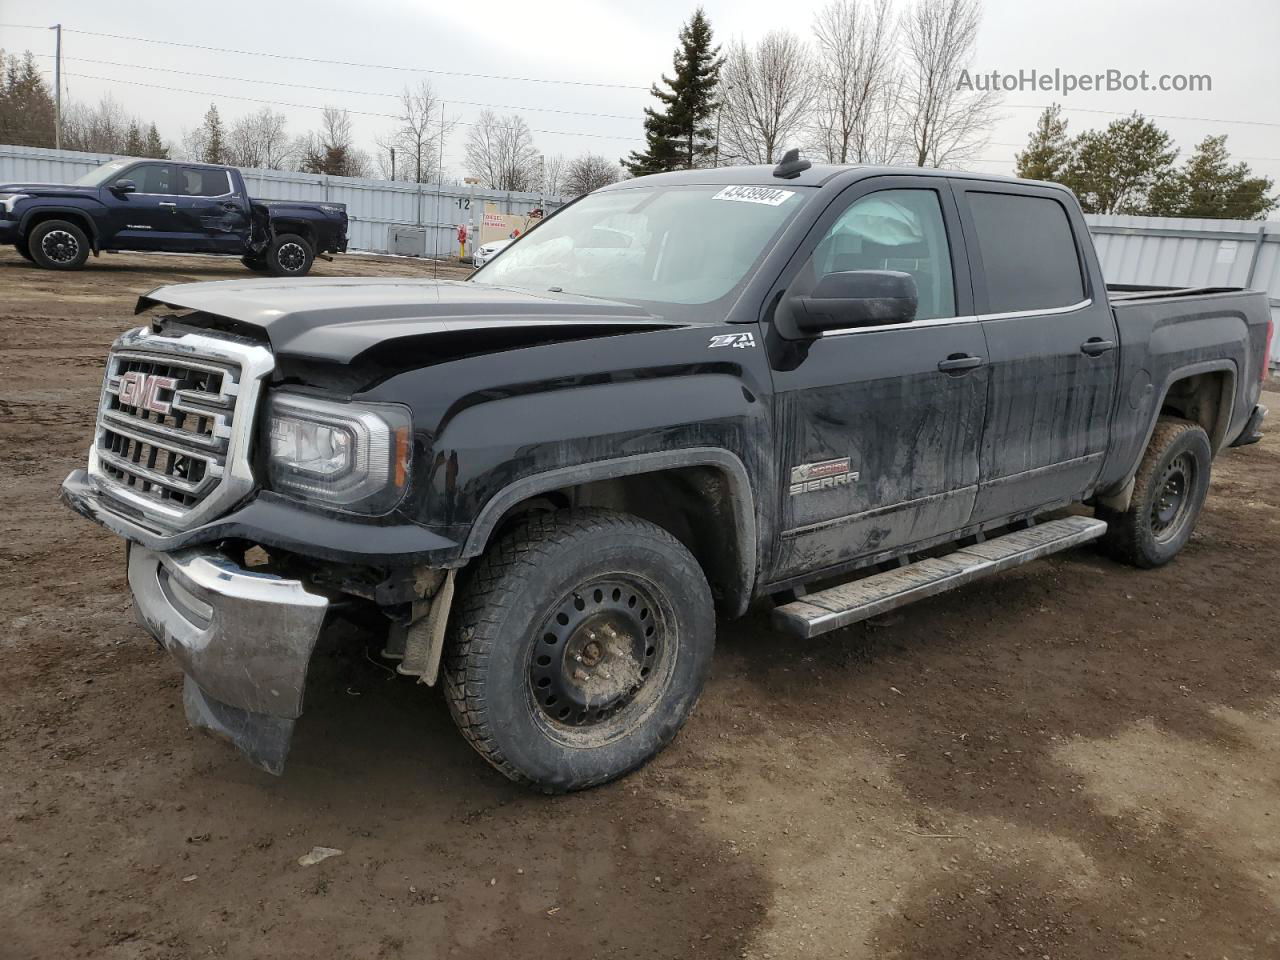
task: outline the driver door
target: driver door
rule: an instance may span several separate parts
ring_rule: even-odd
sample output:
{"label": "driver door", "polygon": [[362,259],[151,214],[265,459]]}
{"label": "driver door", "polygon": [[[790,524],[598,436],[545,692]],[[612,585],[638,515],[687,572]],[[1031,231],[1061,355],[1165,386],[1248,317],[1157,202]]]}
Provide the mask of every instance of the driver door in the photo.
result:
{"label": "driver door", "polygon": [[987,352],[982,327],[973,314],[969,274],[956,207],[947,181],[934,177],[882,177],[856,183],[824,213],[778,283],[782,297],[809,293],[825,273],[854,270],[897,270],[913,276],[920,301],[913,321],[827,331],[812,340],[783,342],[773,330],[768,337],[775,390],[774,415],[780,438],[779,475],[781,531],[769,578],[775,582],[813,575],[955,531],[968,523],[978,491],[980,446],[987,394]]}
{"label": "driver door", "polygon": [[112,212],[113,236],[103,245],[110,249],[153,250],[171,250],[179,229],[177,210],[179,165],[171,162],[150,162],[136,165],[120,175],[115,182],[130,180],[136,185],[133,192],[121,193],[106,187],[103,194]]}

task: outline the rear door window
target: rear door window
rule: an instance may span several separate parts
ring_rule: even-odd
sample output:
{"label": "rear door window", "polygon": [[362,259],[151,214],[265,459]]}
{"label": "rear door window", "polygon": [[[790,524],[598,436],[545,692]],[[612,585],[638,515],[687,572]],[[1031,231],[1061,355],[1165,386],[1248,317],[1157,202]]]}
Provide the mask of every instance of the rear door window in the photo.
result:
{"label": "rear door window", "polygon": [[1065,208],[1055,199],[1027,195],[969,191],[965,194],[971,212],[986,282],[989,313],[1031,312],[1074,305],[1084,300],[1084,281],[1073,232]]}
{"label": "rear door window", "polygon": [[225,195],[231,192],[228,171],[200,168],[184,168],[182,172],[181,193],[186,196],[213,197]]}

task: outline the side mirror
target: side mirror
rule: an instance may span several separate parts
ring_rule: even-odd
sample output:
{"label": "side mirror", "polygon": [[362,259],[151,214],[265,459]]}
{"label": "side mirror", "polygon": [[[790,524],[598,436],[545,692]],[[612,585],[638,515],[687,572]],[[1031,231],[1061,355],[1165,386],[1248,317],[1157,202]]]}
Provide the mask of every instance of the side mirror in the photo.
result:
{"label": "side mirror", "polygon": [[135,192],[137,188],[135,181],[128,179],[121,179],[112,184],[111,188],[112,192],[119,194],[126,194]]}
{"label": "side mirror", "polygon": [[904,272],[881,270],[833,272],[821,278],[811,294],[787,296],[782,300],[775,314],[775,325],[785,339],[802,339],[818,336],[825,331],[855,327],[865,327],[907,322],[915,319],[918,303],[918,295],[913,276]]}

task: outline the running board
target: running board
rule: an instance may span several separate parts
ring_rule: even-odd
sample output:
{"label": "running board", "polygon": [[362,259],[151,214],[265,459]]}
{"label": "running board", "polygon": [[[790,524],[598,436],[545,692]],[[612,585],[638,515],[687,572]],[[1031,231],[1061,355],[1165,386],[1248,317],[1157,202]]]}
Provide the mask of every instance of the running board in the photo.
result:
{"label": "running board", "polygon": [[800,638],[810,638],[890,611],[907,604],[958,587],[989,574],[999,572],[1101,537],[1107,529],[1106,521],[1080,516],[1073,516],[1044,523],[969,546],[941,557],[924,559],[891,571],[879,573],[812,594],[773,609],[774,627]]}

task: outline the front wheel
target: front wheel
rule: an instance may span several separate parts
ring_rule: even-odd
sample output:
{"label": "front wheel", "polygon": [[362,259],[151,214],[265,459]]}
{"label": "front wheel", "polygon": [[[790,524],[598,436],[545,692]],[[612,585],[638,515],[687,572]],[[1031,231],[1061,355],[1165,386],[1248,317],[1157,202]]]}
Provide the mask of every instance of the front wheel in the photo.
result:
{"label": "front wheel", "polygon": [[490,548],[469,576],[454,611],[444,665],[445,691],[451,711],[463,734],[484,759],[509,778],[554,794],[603,784],[642,765],[672,740],[694,707],[708,673],[714,645],[715,620],[711,595],[703,572],[690,552],[664,529],[630,515],[597,509],[534,514]]}
{"label": "front wheel", "polygon": [[284,234],[274,238],[268,247],[265,256],[267,272],[275,276],[283,276],[296,277],[305,276],[310,270],[314,260],[314,250],[305,238],[294,234]]}
{"label": "front wheel", "polygon": [[1153,568],[1169,562],[1185,545],[1190,538],[1208,493],[1213,450],[1206,432],[1198,424],[1172,417],[1162,417],[1157,424],[1135,477],[1131,501],[1127,511],[1120,512],[1100,507],[1095,513],[1110,525],[1101,544],[1117,560],[1142,568]]}
{"label": "front wheel", "polygon": [[81,268],[89,256],[90,246],[88,239],[82,229],[74,223],[58,220],[47,220],[38,224],[31,230],[28,240],[28,247],[33,261],[42,268],[60,270],[73,270]]}

